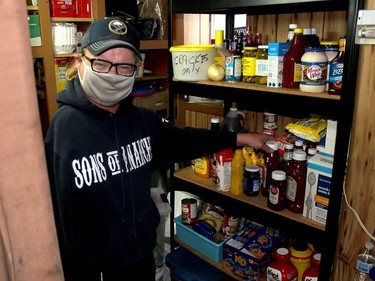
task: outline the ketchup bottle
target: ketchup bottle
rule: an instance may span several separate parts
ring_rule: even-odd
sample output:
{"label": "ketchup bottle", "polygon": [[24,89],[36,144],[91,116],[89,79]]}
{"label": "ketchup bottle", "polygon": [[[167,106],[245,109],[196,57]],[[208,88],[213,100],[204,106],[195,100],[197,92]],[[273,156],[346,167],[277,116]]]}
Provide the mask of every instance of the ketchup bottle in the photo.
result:
{"label": "ketchup bottle", "polygon": [[321,255],[320,253],[315,253],[311,258],[311,265],[303,274],[302,281],[318,281],[320,265]]}
{"label": "ketchup bottle", "polygon": [[274,258],[275,260],[271,262],[267,268],[267,280],[291,281],[296,281],[298,278],[298,271],[296,267],[290,262],[290,255],[291,257],[290,251],[286,248],[279,248],[274,251]]}
{"label": "ketchup bottle", "polygon": [[263,180],[261,188],[261,192],[263,196],[268,198],[269,196],[269,190],[272,177],[272,173],[273,171],[278,169],[280,164],[279,159],[279,145],[277,141],[267,141],[266,144],[274,150],[273,152],[264,154],[264,169]]}
{"label": "ketchup bottle", "polygon": [[299,214],[303,212],[304,200],[306,182],[307,170],[307,156],[305,151],[298,150],[293,152],[293,157],[289,173],[287,176],[287,209],[295,214]]}
{"label": "ketchup bottle", "polygon": [[303,36],[303,28],[296,28],[294,31],[294,35],[291,47],[285,55],[283,59],[283,75],[282,86],[285,88],[299,88],[301,77],[301,58],[305,50],[305,46]]}

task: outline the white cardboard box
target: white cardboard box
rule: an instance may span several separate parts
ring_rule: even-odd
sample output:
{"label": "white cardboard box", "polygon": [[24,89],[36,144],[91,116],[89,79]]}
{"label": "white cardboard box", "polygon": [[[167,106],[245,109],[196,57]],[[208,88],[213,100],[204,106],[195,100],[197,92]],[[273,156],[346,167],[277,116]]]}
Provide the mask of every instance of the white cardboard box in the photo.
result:
{"label": "white cardboard box", "polygon": [[325,225],[327,216],[329,201],[333,163],[333,157],[329,155],[319,153],[309,159],[308,164],[304,205],[303,214],[304,217],[309,218]]}
{"label": "white cardboard box", "polygon": [[268,67],[267,86],[270,87],[282,87],[283,64],[283,60],[284,56],[290,48],[291,44],[287,43],[272,42],[268,44]]}

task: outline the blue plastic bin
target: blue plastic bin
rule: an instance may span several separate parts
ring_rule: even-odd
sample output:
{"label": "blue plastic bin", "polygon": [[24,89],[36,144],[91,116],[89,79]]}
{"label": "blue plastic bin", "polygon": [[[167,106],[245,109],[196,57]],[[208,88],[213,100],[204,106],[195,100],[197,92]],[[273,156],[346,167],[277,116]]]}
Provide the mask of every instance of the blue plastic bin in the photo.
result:
{"label": "blue plastic bin", "polygon": [[215,267],[200,258],[182,247],[181,247],[169,253],[166,257],[166,266],[170,269],[171,281],[230,281],[235,280]]}

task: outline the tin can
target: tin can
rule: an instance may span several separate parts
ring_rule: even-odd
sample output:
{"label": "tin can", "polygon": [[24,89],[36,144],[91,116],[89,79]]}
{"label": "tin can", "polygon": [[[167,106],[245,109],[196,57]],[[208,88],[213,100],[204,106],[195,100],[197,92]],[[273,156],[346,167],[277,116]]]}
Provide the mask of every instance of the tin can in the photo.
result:
{"label": "tin can", "polygon": [[197,221],[197,200],[193,198],[184,198],[186,199],[182,199],[181,203],[182,217],[182,222],[187,225],[191,225]]}
{"label": "tin can", "polygon": [[222,228],[225,238],[227,238],[231,236],[237,232],[239,228],[239,226],[240,218],[235,216],[230,216],[225,214],[223,218],[223,223]]}
{"label": "tin can", "polygon": [[240,55],[234,55],[230,55],[225,57],[225,80],[231,82],[239,82],[241,81],[242,71],[242,59]]}
{"label": "tin can", "polygon": [[278,117],[276,114],[267,112],[264,112],[264,113],[263,132],[266,134],[272,135],[276,137],[278,125]]}

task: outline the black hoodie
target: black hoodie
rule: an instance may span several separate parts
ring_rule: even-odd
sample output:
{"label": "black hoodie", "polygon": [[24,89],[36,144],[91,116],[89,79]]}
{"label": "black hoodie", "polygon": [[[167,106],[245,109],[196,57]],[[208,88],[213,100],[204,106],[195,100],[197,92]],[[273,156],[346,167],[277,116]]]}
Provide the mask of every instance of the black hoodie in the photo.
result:
{"label": "black hoodie", "polygon": [[179,128],[157,116],[153,111],[132,105],[130,96],[122,102],[116,114],[100,109],[89,101],[80,86],[79,79],[75,77],[57,97],[59,107],[52,120],[45,142],[47,160],[56,224],[65,276],[66,280],[74,280],[70,274],[78,269],[97,270],[117,270],[137,263],[152,253],[156,243],[156,229],[160,219],[158,210],[150,195],[151,179],[153,169],[162,164],[185,161],[213,153],[222,149],[236,146],[236,133],[192,128]]}

